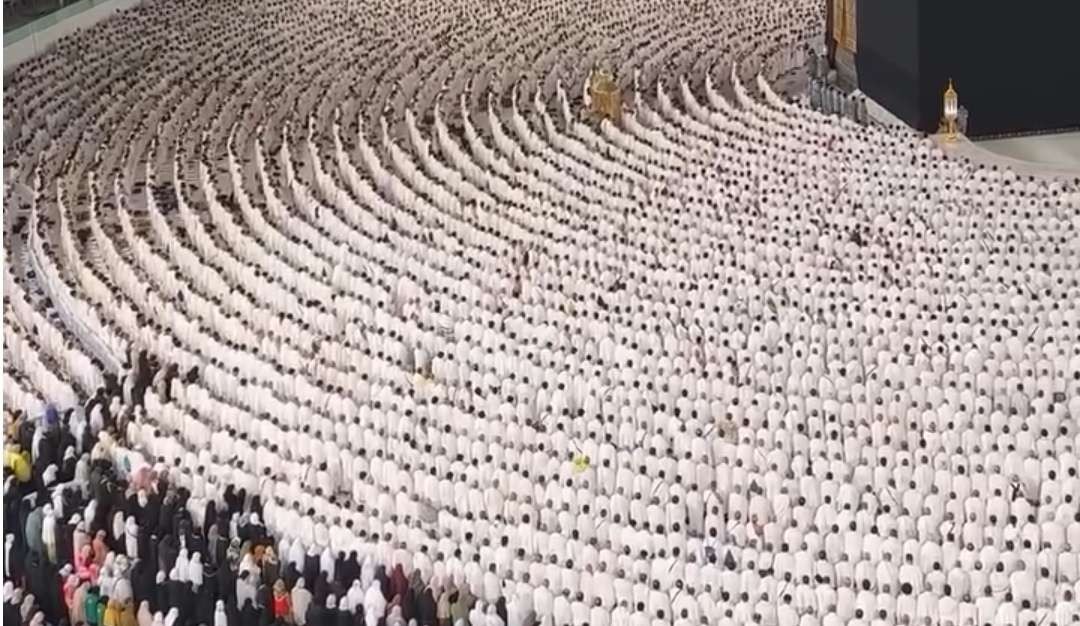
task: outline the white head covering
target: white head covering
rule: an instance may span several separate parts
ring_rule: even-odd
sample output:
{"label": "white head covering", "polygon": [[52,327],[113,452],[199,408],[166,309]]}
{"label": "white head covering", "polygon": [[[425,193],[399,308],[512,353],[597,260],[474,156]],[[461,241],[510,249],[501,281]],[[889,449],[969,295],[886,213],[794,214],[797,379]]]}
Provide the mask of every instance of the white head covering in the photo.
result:
{"label": "white head covering", "polygon": [[228,620],[225,608],[225,604],[223,600],[216,601],[213,626],[228,626]]}

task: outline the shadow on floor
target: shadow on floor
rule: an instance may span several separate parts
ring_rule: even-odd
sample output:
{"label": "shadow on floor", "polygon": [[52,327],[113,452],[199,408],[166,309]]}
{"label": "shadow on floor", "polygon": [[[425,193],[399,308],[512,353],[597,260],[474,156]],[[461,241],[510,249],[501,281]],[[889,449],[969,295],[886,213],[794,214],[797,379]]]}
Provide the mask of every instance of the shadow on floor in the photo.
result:
{"label": "shadow on floor", "polygon": [[39,18],[59,10],[64,6],[60,0],[21,0],[13,3],[5,2],[3,13],[3,32],[7,32],[21,27]]}

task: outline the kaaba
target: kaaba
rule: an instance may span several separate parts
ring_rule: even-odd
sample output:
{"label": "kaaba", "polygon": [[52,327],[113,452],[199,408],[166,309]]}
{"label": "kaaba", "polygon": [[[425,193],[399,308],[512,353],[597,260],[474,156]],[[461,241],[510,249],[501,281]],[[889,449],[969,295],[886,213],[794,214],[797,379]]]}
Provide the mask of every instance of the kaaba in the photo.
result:
{"label": "kaaba", "polygon": [[960,105],[968,110],[967,136],[978,137],[1044,133],[1080,127],[1080,39],[1076,30],[1080,20],[1080,3],[1074,0],[1022,2],[959,0],[845,0],[857,3],[854,11],[858,42],[855,57],[859,87],[865,94],[916,129],[935,133],[942,116],[942,95],[951,78],[958,94]]}

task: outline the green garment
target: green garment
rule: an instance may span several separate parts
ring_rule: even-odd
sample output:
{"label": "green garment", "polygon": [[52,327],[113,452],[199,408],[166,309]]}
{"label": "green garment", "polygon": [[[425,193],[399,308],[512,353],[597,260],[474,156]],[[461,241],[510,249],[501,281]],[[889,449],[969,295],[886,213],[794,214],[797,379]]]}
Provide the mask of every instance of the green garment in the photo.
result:
{"label": "green garment", "polygon": [[100,599],[97,605],[97,613],[96,624],[101,625],[105,625],[105,615],[107,611],[108,607],[107,603],[104,599]]}
{"label": "green garment", "polygon": [[89,626],[98,626],[101,622],[100,600],[99,591],[95,588],[87,591],[84,601],[84,612],[85,618]]}

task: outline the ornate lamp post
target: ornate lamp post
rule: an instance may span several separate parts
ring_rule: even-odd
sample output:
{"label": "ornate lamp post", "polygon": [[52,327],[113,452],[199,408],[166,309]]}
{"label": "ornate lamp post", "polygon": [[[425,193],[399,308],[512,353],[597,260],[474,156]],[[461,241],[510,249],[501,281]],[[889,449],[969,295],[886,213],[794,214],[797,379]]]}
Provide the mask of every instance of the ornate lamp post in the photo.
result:
{"label": "ornate lamp post", "polygon": [[601,69],[592,74],[588,87],[588,94],[590,98],[590,113],[597,119],[606,118],[617,124],[620,122],[622,108],[621,95],[612,73],[606,69]]}
{"label": "ornate lamp post", "polygon": [[958,96],[950,79],[943,96],[943,123],[946,139],[949,141],[955,141],[957,137],[957,122],[959,113]]}

